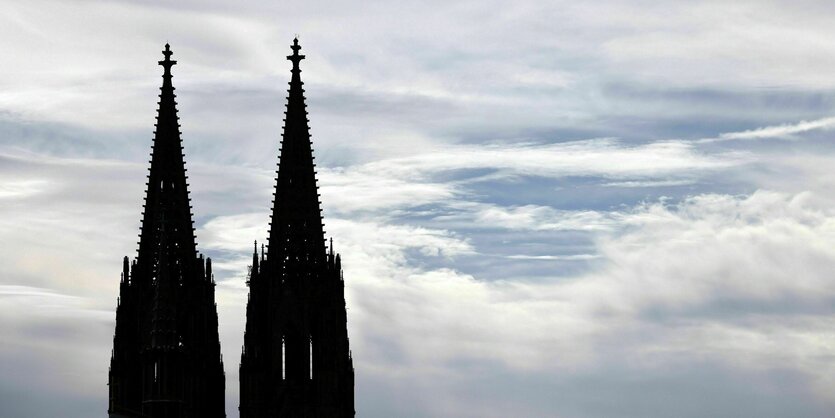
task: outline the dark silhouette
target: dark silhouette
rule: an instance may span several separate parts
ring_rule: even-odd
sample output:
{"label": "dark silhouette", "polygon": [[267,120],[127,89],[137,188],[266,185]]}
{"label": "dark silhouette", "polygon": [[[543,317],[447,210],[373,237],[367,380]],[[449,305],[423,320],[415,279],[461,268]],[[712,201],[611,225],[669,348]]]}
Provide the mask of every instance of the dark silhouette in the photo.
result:
{"label": "dark silhouette", "polygon": [[188,417],[205,418],[225,417],[225,380],[218,336],[218,324],[211,261],[197,255],[186,173],[170,67],[177,63],[170,59],[172,54],[167,43],[163,52],[165,59],[159,63],[164,69],[157,120],[137,258],[129,265],[128,257],[124,258],[115,332],[109,378],[109,417],[183,418]]}
{"label": "dark silhouette", "polygon": [[339,255],[334,255],[332,241],[330,251],[326,250],[318,190],[316,182],[310,136],[299,66],[304,56],[299,54],[300,47],[296,38],[292,46],[293,54],[287,57],[293,64],[280,157],[271,226],[266,255],[263,249],[259,258],[256,245],[248,282],[250,289],[245,337],[240,369],[240,418],[288,417],[354,417],[354,371],[348,342],[344,288]]}

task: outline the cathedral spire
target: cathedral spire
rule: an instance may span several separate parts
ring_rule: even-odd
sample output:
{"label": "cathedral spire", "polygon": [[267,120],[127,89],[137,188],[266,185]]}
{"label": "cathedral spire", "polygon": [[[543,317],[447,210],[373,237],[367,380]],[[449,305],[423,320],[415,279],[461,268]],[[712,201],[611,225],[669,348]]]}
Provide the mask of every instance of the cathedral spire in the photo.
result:
{"label": "cathedral spire", "polygon": [[185,417],[225,418],[225,379],[220,349],[214,285],[211,270],[211,260],[197,255],[181,140],[171,70],[175,64],[170,47],[166,44],[160,64],[163,68],[163,80],[160,92],[140,236],[138,255],[133,262],[123,258],[110,369],[108,378],[109,392],[108,413],[111,418],[162,418]]}
{"label": "cathedral spire", "polygon": [[[170,59],[173,53],[167,43],[163,52],[164,59],[158,62],[164,69],[156,126],[151,157],[151,164],[148,180],[140,237],[138,259],[139,268],[157,276],[161,252],[168,250],[168,256],[176,264],[189,269],[190,263],[184,262],[196,256],[196,248],[189,196],[188,195],[182,143],[180,134],[171,69],[177,62]],[[161,237],[164,222],[167,237],[164,249]]]}
{"label": "cathedral spire", "polygon": [[240,369],[240,418],[287,417],[323,417],[354,418],[354,373],[347,333],[347,315],[339,256],[326,250],[305,100],[299,65],[302,59],[298,39],[294,39],[288,59],[293,63],[286,108],[267,255],[259,260],[255,251],[247,283],[250,289],[247,305],[247,318]]}
{"label": "cathedral spire", "polygon": [[291,47],[293,54],[286,57],[293,65],[285,115],[285,121],[281,144],[281,148],[270,234],[268,244],[269,257],[283,263],[291,263],[306,260],[316,263],[324,261],[325,253],[324,236],[318,190],[316,182],[312,150],[303,85],[301,78],[299,65],[304,56],[299,54],[301,47],[296,37]]}

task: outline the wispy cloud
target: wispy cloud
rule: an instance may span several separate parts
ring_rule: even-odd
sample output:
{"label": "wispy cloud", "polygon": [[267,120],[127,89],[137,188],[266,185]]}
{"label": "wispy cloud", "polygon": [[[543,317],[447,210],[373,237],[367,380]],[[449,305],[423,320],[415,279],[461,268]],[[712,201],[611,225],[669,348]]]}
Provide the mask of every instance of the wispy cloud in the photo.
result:
{"label": "wispy cloud", "polygon": [[721,133],[717,138],[709,138],[700,140],[700,142],[711,142],[735,140],[779,139],[799,139],[798,134],[819,130],[828,130],[835,127],[835,117],[827,117],[819,119],[759,128],[736,132]]}
{"label": "wispy cloud", "polygon": [[653,176],[696,172],[700,170],[718,169],[744,163],[746,158],[741,154],[710,155],[702,153],[687,142],[672,141],[658,142],[638,146],[627,145],[613,139],[593,140],[548,144],[490,145],[450,147],[433,152],[369,163],[368,168],[384,175],[418,178],[446,171],[472,169],[492,169],[512,175],[555,177],[573,175],[595,176],[609,178],[649,177]]}
{"label": "wispy cloud", "polygon": [[434,219],[445,223],[451,222],[462,228],[494,229],[493,228],[523,231],[529,230],[536,231],[605,231],[610,230],[620,223],[621,214],[616,212],[581,211],[558,210],[547,206],[527,205],[506,207],[490,204],[470,202],[459,202],[450,205],[457,211],[453,214],[438,216]]}
{"label": "wispy cloud", "polygon": [[590,260],[599,259],[602,257],[600,255],[592,254],[585,254],[563,255],[540,255],[540,256],[516,254],[516,255],[505,256],[510,259],[525,260],[540,260],[551,261],[555,260],[566,261],[583,261]]}

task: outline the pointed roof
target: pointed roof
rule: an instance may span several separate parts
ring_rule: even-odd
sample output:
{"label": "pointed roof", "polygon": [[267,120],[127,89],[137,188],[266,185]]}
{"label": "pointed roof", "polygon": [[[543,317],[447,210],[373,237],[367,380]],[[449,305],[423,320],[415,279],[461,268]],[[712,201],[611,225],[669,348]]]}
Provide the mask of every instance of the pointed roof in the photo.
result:
{"label": "pointed roof", "polygon": [[323,261],[325,256],[324,235],[318,190],[316,182],[311,142],[303,86],[300,75],[301,71],[299,65],[304,56],[299,54],[301,48],[296,37],[291,47],[294,53],[286,58],[293,63],[289,89],[277,176],[275,197],[268,243],[269,258],[286,264],[286,260],[309,260],[314,262]]}
{"label": "pointed roof", "polygon": [[[138,267],[149,272],[151,277],[158,278],[162,254],[166,253],[170,263],[184,269],[190,268],[196,255],[196,247],[184,159],[183,150],[179,127],[171,69],[177,62],[172,60],[170,47],[167,43],[163,52],[164,60],[158,62],[164,69],[156,127],[151,156],[151,165],[148,179],[138,253]],[[166,238],[161,237],[164,229]]]}

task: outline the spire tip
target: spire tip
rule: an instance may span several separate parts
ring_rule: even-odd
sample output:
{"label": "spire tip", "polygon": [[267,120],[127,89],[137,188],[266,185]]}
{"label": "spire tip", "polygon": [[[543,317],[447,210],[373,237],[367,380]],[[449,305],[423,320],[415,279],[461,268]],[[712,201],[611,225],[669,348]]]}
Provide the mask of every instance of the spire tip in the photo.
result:
{"label": "spire tip", "polygon": [[293,70],[296,71],[299,69],[299,62],[306,57],[299,54],[301,47],[298,41],[298,35],[296,35],[293,41],[293,45],[290,47],[293,51],[292,55],[287,56],[287,59],[293,62]]}
{"label": "spire tip", "polygon": [[165,58],[164,60],[158,62],[158,64],[164,67],[166,75],[169,75],[171,66],[175,65],[178,62],[175,60],[171,60],[171,55],[174,53],[170,49],[170,45],[166,42],[165,48],[162,52]]}

